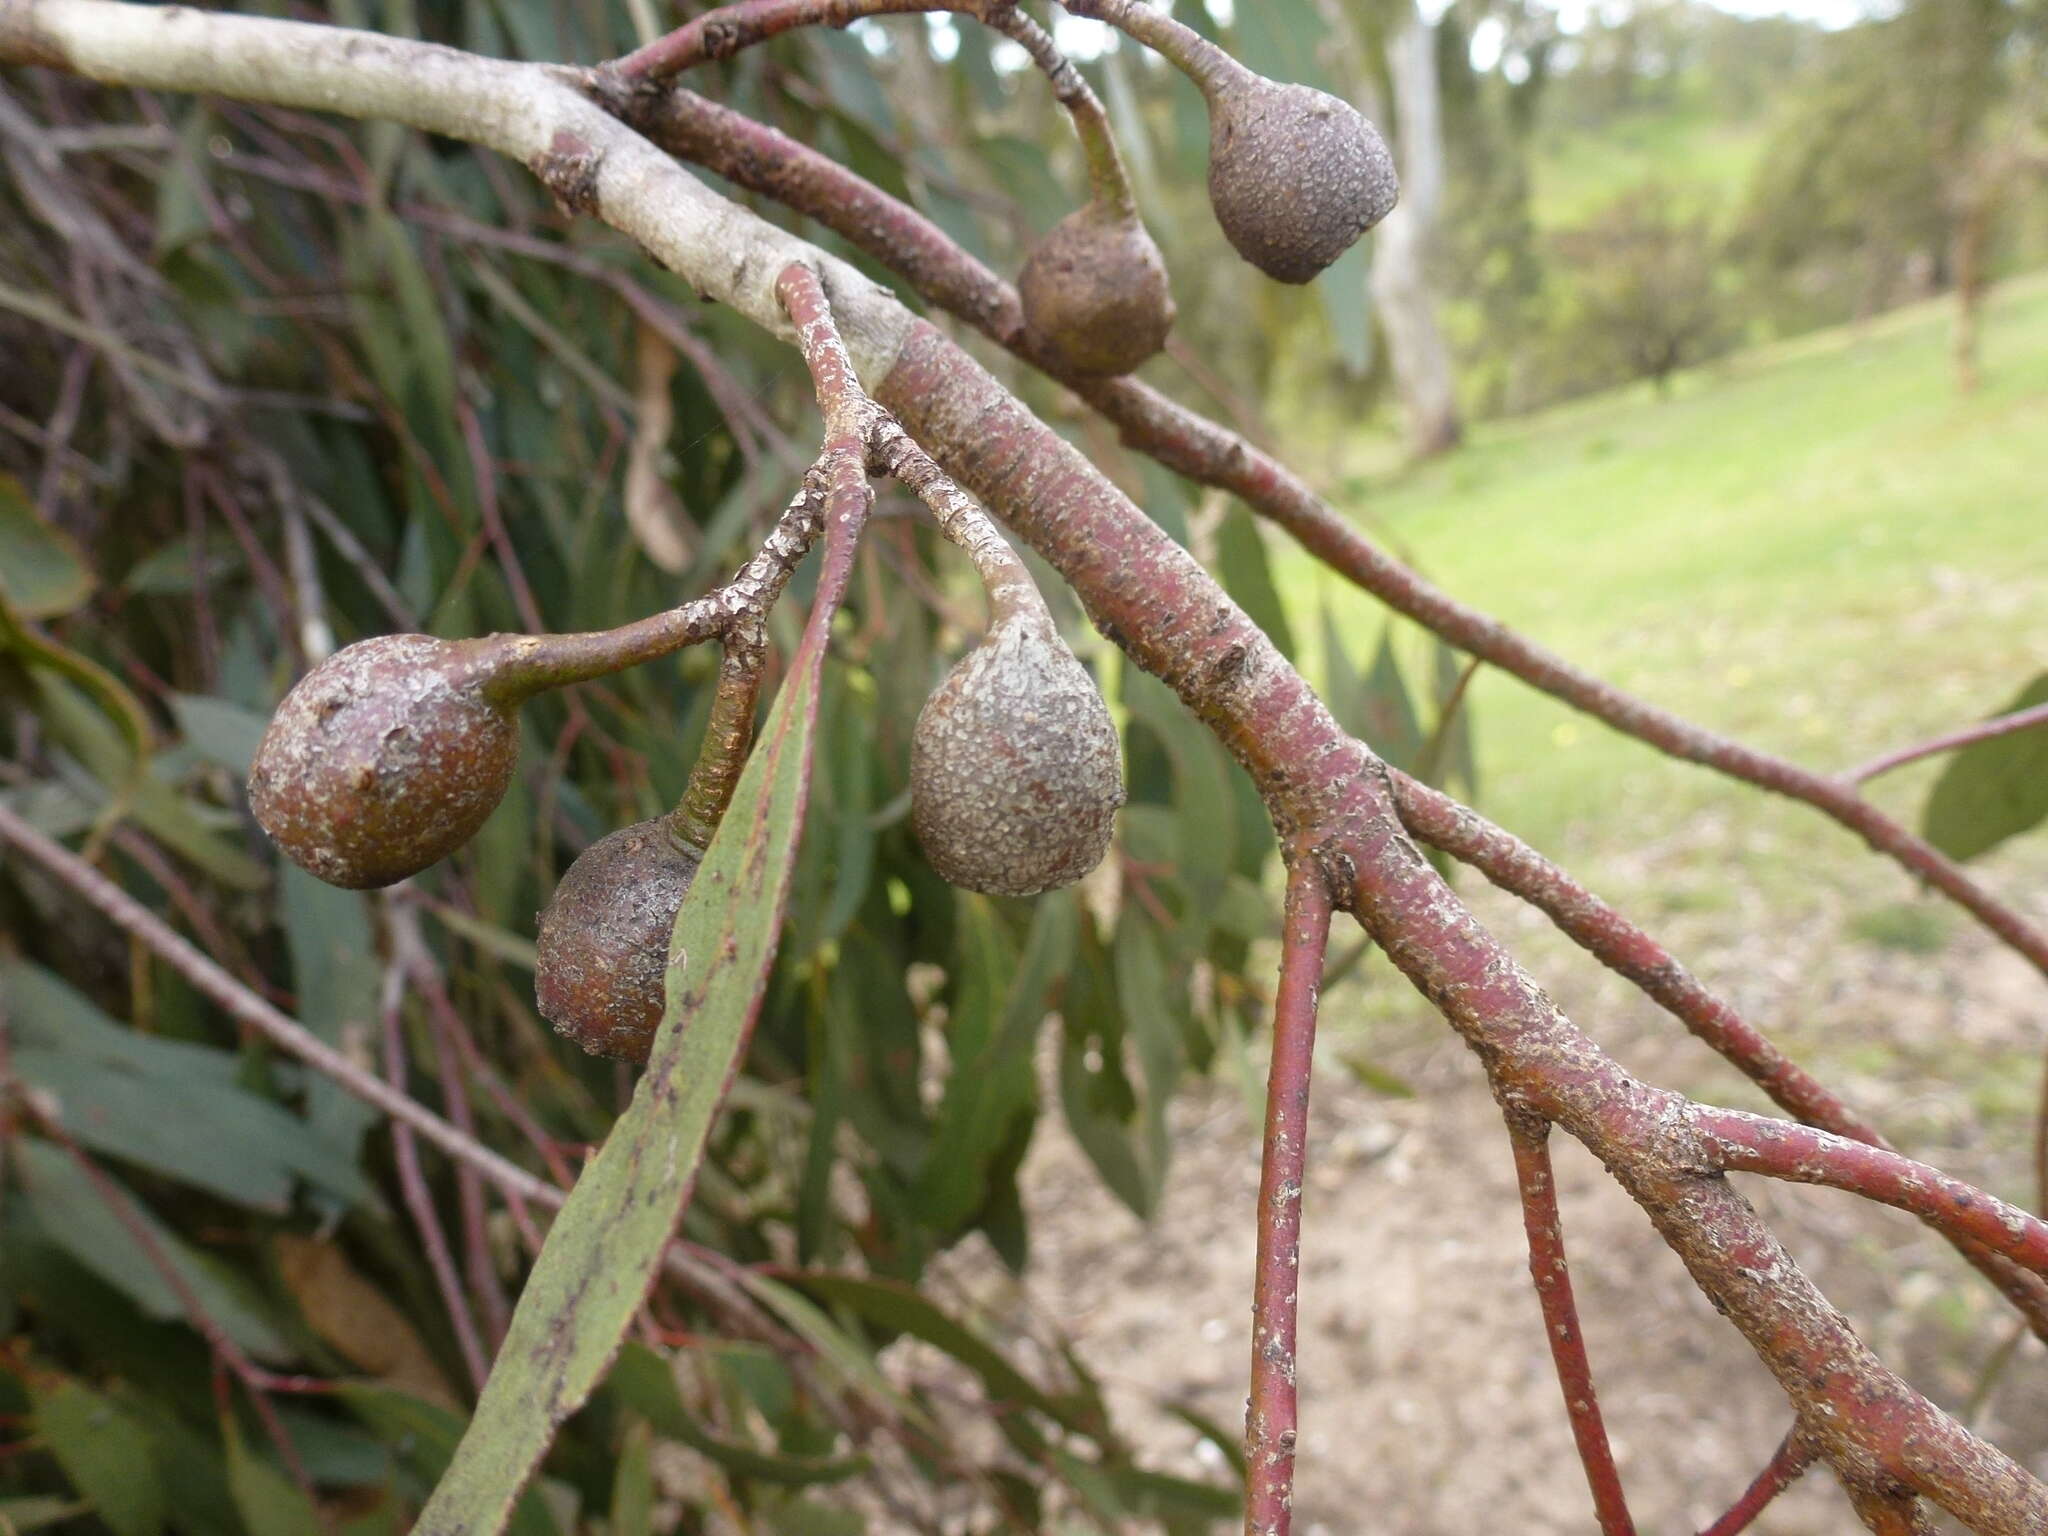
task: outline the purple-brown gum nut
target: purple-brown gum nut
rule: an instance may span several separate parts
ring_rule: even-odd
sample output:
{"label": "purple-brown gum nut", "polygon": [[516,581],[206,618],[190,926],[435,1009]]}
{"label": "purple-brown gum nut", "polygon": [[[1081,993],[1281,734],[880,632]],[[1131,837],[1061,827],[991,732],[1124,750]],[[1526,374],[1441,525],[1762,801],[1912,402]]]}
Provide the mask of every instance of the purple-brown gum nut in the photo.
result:
{"label": "purple-brown gum nut", "polygon": [[1073,375],[1103,377],[1129,373],[1161,350],[1176,316],[1166,269],[1156,244],[1136,216],[1121,214],[1091,202],[1062,219],[1031,251],[1017,280],[1027,336],[1060,371]]}
{"label": "purple-brown gum nut", "polygon": [[256,754],[248,785],[253,812],[266,833],[297,864],[330,884],[352,889],[387,886],[426,868],[467,843],[502,799],[516,768],[518,733],[515,713],[484,698],[478,647],[402,633],[357,642],[330,656],[298,681],[276,710]]}
{"label": "purple-brown gum nut", "polygon": [[591,845],[571,864],[539,919],[535,993],[540,1011],[556,1031],[592,1054],[638,1063],[646,1062],[665,1007],[665,975],[676,916],[699,866],[699,857],[676,843],[661,817],[619,830]]}
{"label": "purple-brown gum nut", "polygon": [[1120,739],[1090,675],[1046,620],[1028,616],[1005,620],[953,668],[922,709],[911,739],[912,827],[932,867],[952,884],[993,895],[1028,896],[1076,882],[1098,865],[1109,847],[1115,812],[1124,802]]}
{"label": "purple-brown gum nut", "polygon": [[1392,210],[1398,198],[1398,179],[1390,152],[1372,124],[1343,100],[1301,84],[1283,84],[1252,76],[1218,86],[1210,100],[1211,136],[1208,184],[1214,212],[1228,239],[1241,256],[1278,281],[1300,284],[1311,280]]}

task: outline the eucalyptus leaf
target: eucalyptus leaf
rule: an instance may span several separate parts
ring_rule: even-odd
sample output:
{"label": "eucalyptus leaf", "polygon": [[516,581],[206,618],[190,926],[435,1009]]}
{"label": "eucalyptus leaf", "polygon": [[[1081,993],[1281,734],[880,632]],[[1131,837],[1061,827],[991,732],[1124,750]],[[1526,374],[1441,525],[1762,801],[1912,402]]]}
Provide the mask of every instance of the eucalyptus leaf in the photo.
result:
{"label": "eucalyptus leaf", "polygon": [[633,1101],[578,1180],[533,1268],[471,1424],[416,1527],[419,1536],[487,1536],[504,1528],[517,1497],[563,1422],[599,1383],[642,1301],[694,1180],[709,1130],[761,1004],[783,916],[809,782],[822,647],[788,678],[676,919],[664,1016]]}
{"label": "eucalyptus leaf", "polygon": [[79,1495],[91,1503],[97,1516],[118,1536],[160,1536],[170,1514],[146,1431],[117,1403],[73,1378],[31,1376],[34,1431],[54,1457]]}
{"label": "eucalyptus leaf", "polygon": [[[1921,818],[1925,836],[1952,859],[1971,859],[2048,820],[2048,727],[2036,727],[1974,743],[1952,753],[1930,792]],[[2036,677],[1996,714],[2002,715],[2048,703],[2048,672]]]}
{"label": "eucalyptus leaf", "polygon": [[22,619],[45,620],[67,614],[85,602],[95,588],[95,577],[82,552],[67,534],[43,521],[18,479],[0,473],[0,596]]}

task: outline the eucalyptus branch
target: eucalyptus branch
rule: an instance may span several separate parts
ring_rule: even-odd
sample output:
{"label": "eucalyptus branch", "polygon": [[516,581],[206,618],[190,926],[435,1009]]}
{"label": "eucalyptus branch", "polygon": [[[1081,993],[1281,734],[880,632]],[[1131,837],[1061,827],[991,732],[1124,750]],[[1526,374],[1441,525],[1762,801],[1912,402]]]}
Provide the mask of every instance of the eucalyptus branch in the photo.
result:
{"label": "eucalyptus branch", "polygon": [[1770,1460],[1735,1503],[1719,1518],[1701,1532],[1699,1536],[1741,1536],[1776,1497],[1798,1479],[1814,1460],[1814,1452],[1797,1425],[1788,1431]]}
{"label": "eucalyptus branch", "polygon": [[2048,726],[2048,702],[1997,716],[1882,755],[1848,772],[1843,776],[1850,784],[1859,784],[1915,761],[2021,731]]}
{"label": "eucalyptus branch", "polygon": [[[682,90],[641,97],[591,83],[596,98],[670,151],[813,218],[903,277],[915,290],[1031,364],[1064,381],[1118,428],[1123,444],[1198,483],[1227,491],[1287,532],[1325,565],[1449,643],[1657,750],[1808,805],[1852,831],[1911,875],[1933,885],[2048,976],[2048,934],[1934,848],[1867,802],[1847,784],[1721,736],[1612,686],[1436,588],[1374,544],[1297,475],[1249,440],[1133,378],[1083,379],[1066,374],[1025,336],[1016,291],[915,210],[786,135]],[[1083,6],[1076,12],[1109,18],[1106,7]]]}
{"label": "eucalyptus branch", "polygon": [[1281,967],[1276,993],[1257,1206],[1250,1387],[1245,1425],[1246,1536],[1286,1536],[1290,1529],[1298,1414],[1296,1345],[1299,1303],[1301,1209],[1304,1187],[1309,1099],[1320,980],[1327,950],[1332,904],[1326,873],[1314,858],[1299,853],[1290,864],[1283,928]]}
{"label": "eucalyptus branch", "polygon": [[2038,1275],[2048,1276],[2048,1222],[1973,1186],[1888,1150],[1809,1128],[1723,1108],[1694,1105],[1689,1116],[1718,1168],[1837,1188],[1912,1213],[1953,1238],[1970,1240],[2003,1254]]}
{"label": "eucalyptus branch", "polygon": [[[1576,1029],[1420,857],[1400,826],[1385,766],[1345,733],[1271,643],[1198,566],[1092,466],[956,346],[856,273],[722,199],[588,100],[570,72],[477,59],[446,48],[257,18],[93,0],[0,0],[0,55],[153,89],[200,90],[400,122],[495,148],[530,165],[567,205],[610,221],[701,291],[786,338],[795,330],[775,291],[797,263],[790,291],[827,296],[846,358],[938,464],[1053,564],[1136,663],[1166,680],[1250,772],[1288,846],[1309,847],[1345,906],[1478,1055],[1498,1091],[1585,1143],[1647,1213],[1701,1288],[1775,1375],[1814,1442],[1851,1488],[1906,1487],[1993,1536],[2031,1536],[2048,1525],[2048,1491],[2010,1458],[1970,1434],[1884,1368],[1721,1176],[1681,1097],[1635,1080]],[[823,595],[842,591],[867,493],[862,460],[849,450],[834,456]],[[803,644],[822,648],[831,604],[819,602]],[[0,818],[0,834],[19,845],[30,828]],[[851,451],[859,434],[834,435]]]}
{"label": "eucalyptus branch", "polygon": [[[1709,989],[1650,935],[1521,840],[1427,785],[1395,770],[1389,777],[1404,826],[1415,838],[1479,870],[1492,883],[1543,911],[1564,934],[1639,988],[1796,1118],[1839,1136],[1888,1150],[1888,1140],[1836,1095],[1786,1055],[1731,1004]],[[2048,1341],[2048,1282],[1977,1241],[1945,1234],[2024,1316],[2036,1335]]]}
{"label": "eucalyptus branch", "polygon": [[1042,73],[1073,124],[1087,164],[1092,195],[1104,205],[1128,213],[1136,209],[1128,179],[1102,102],[1047,32],[1010,0],[738,0],[705,13],[603,68],[640,91],[669,83],[676,75],[702,62],[728,59],[743,50],[790,31],[809,26],[843,27],[873,16],[922,13],[951,13],[976,20],[1016,42]]}
{"label": "eucalyptus branch", "polygon": [[944,536],[966,554],[980,577],[988,597],[992,622],[1017,614],[1032,614],[1049,620],[1049,611],[1029,572],[987,513],[930,458],[893,419],[885,419],[875,428],[874,451],[879,464],[926,503]]}
{"label": "eucalyptus branch", "polygon": [[1549,1124],[1510,1107],[1505,1111],[1529,1249],[1529,1263],[1544,1322],[1546,1339],[1560,1384],[1577,1450],[1586,1474],[1602,1536],[1634,1536],[1635,1530],[1603,1421],[1573,1295],[1548,1144]]}

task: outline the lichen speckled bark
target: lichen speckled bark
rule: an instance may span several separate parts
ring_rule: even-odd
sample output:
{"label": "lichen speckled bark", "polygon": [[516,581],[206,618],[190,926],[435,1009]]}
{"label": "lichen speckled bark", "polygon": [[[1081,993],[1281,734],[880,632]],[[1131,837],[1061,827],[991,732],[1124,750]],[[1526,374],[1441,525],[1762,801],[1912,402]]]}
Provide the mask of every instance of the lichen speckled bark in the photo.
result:
{"label": "lichen speckled bark", "polygon": [[1402,830],[1383,765],[1343,730],[1267,639],[1196,564],[1087,461],[932,326],[918,326],[875,395],[940,462],[1070,580],[1097,624],[1142,665],[1169,683],[1240,759],[1265,797],[1284,841],[1311,845],[1344,904],[1474,1049],[1510,1106],[1553,1122],[1592,1148],[1645,1211],[1703,1290],[1750,1341],[1840,1475],[1858,1485],[1906,1484],[1993,1536],[2022,1536],[2048,1527],[2048,1488],[1923,1399],[1879,1361],[1797,1267],[1744,1199],[1720,1176],[1689,1122],[1684,1098],[1636,1081],[1571,1024],[1443,883]]}
{"label": "lichen speckled bark", "polygon": [[[1402,821],[1414,837],[1479,870],[1490,882],[1530,903],[1608,968],[1632,982],[1757,1085],[1779,1106],[1813,1127],[1877,1147],[1890,1148],[1885,1136],[1789,1057],[1731,1004],[1710,990],[1653,937],[1520,839],[1436,790],[1396,770],[1391,777]],[[1960,1253],[2007,1297],[2040,1339],[2048,1340],[2048,1282],[1974,1239],[1944,1232]]]}
{"label": "lichen speckled bark", "polygon": [[[1236,434],[1134,378],[1074,379],[1066,382],[1117,427],[1124,445],[1199,483],[1227,491],[1293,536],[1310,553],[1361,588],[1463,650],[1660,751],[1807,804],[1863,837],[1872,848],[1932,884],[2048,976],[2048,934],[1842,782],[1709,732],[1606,683],[1438,589],[1383,551],[1279,461]],[[605,105],[670,151],[811,216],[897,273],[916,291],[1034,365],[1058,374],[1058,365],[1024,334],[1017,292],[921,215],[856,175],[776,130],[683,91],[639,97],[604,90],[601,80],[590,88]],[[1138,7],[1123,24],[1143,41],[1154,42],[1146,28],[1179,26],[1158,11]],[[1073,9],[1105,18],[1125,0],[1089,0]]]}

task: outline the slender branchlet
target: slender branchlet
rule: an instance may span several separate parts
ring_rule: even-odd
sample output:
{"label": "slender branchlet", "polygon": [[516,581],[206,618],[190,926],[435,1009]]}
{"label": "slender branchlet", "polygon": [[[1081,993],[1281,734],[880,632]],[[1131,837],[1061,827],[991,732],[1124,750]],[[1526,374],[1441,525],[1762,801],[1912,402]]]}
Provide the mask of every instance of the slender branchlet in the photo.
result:
{"label": "slender branchlet", "polygon": [[682,798],[666,820],[671,834],[678,842],[701,853],[708,845],[731,799],[752,741],[756,712],[766,659],[765,629],[757,618],[735,623],[725,637],[718,682],[704,739]]}
{"label": "slender branchlet", "polygon": [[1549,1148],[1550,1125],[1540,1118],[1509,1106],[1505,1113],[1529,1249],[1529,1263],[1551,1353],[1580,1460],[1586,1474],[1602,1536],[1634,1536],[1635,1530],[1603,1421],[1572,1288]]}
{"label": "slender branchlet", "polygon": [[1301,1229],[1310,1088],[1320,986],[1333,911],[1327,875],[1315,858],[1299,851],[1290,863],[1283,923],[1281,969],[1276,992],[1257,1209],[1250,1385],[1245,1428],[1246,1536],[1286,1536],[1290,1528],[1298,1422],[1297,1353]]}
{"label": "slender branchlet", "polygon": [[943,535],[965,553],[981,578],[988,600],[992,625],[1014,616],[1028,615],[1050,621],[1050,613],[1027,567],[980,505],[954,482],[892,419],[877,427],[874,452],[877,464],[918,496],[929,507]]}
{"label": "slender branchlet", "polygon": [[947,12],[976,20],[1016,42],[1048,81],[1056,100],[1069,115],[1082,148],[1092,195],[1100,204],[1130,214],[1135,208],[1126,171],[1102,102],[1045,29],[1018,8],[1014,0],[738,0],[700,15],[604,68],[639,91],[654,87],[703,62],[719,60],[793,30],[813,26],[843,27],[871,16]]}
{"label": "slender branchlet", "polygon": [[1796,1424],[1785,1435],[1770,1460],[1729,1509],[1701,1532],[1699,1536],[1741,1536],[1776,1498],[1799,1478],[1816,1458],[1809,1440]]}

